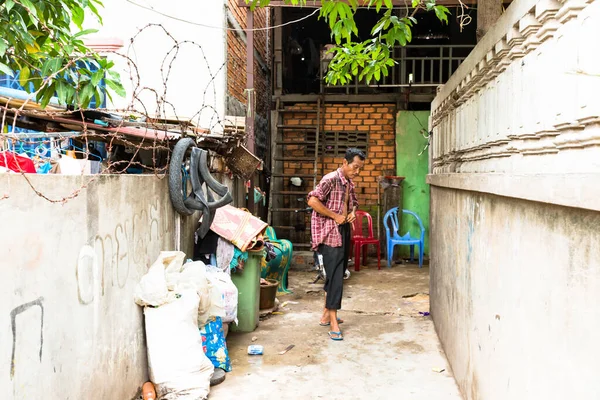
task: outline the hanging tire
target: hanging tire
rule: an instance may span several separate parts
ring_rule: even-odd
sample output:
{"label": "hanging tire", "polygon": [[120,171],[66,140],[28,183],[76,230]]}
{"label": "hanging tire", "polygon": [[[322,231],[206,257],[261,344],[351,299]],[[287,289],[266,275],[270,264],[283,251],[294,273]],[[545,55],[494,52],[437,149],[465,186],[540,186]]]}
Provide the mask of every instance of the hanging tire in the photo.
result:
{"label": "hanging tire", "polygon": [[183,175],[182,170],[187,151],[191,148],[196,147],[195,141],[191,138],[181,138],[176,144],[173,150],[169,166],[169,176],[168,180],[169,188],[169,193],[172,205],[179,214],[186,216],[192,215],[194,211],[185,206],[184,202],[188,194],[183,192]]}
{"label": "hanging tire", "polygon": [[211,174],[208,167],[208,152],[204,150],[201,150],[200,157],[200,172],[204,181],[206,182],[207,186],[220,196],[225,196],[228,192],[228,187],[222,184],[215,179]]}

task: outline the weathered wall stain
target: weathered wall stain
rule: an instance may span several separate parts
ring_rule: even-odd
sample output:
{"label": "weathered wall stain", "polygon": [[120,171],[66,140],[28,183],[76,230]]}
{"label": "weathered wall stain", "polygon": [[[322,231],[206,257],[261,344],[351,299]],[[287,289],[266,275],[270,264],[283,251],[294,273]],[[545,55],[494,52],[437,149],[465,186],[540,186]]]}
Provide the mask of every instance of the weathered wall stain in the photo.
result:
{"label": "weathered wall stain", "polygon": [[94,294],[93,289],[95,285],[96,277],[98,270],[98,264],[94,248],[88,245],[84,245],[80,250],[78,260],[76,266],[76,275],[79,303],[86,305],[92,303],[94,299]]}
{"label": "weathered wall stain", "polygon": [[40,336],[40,340],[39,357],[40,363],[42,359],[43,343],[43,339],[44,317],[43,297],[39,297],[39,298],[31,302],[23,304],[13,309],[10,313],[11,320],[12,338],[12,345],[11,366],[10,371],[11,381],[14,377],[15,371],[15,364],[16,342],[17,334],[16,317],[30,308],[34,306],[39,306],[41,311]]}
{"label": "weathered wall stain", "polygon": [[[61,398],[83,399],[88,376],[96,375],[100,383],[94,386],[95,398],[132,398],[139,383],[147,380],[147,365],[143,326],[143,314],[131,299],[134,286],[160,251],[175,249],[176,238],[173,234],[176,221],[168,196],[166,181],[158,181],[153,177],[131,177],[115,176],[98,180],[98,193],[84,191],[82,196],[63,205],[54,205],[29,195],[30,189],[24,180],[11,181],[14,196],[0,205],[0,209],[9,210],[7,223],[14,229],[1,231],[0,235],[9,251],[2,261],[6,289],[1,296],[7,322],[0,336],[0,354],[5,363],[0,368],[0,393],[9,399],[44,398],[44,392],[59,393]],[[62,193],[81,183],[81,177],[53,176],[32,176],[31,181],[45,193]],[[48,231],[41,236],[30,228],[38,225],[59,227],[48,236]],[[0,175],[0,187],[12,178]],[[192,225],[196,222],[191,219],[181,221]],[[117,383],[103,386],[101,382]]]}

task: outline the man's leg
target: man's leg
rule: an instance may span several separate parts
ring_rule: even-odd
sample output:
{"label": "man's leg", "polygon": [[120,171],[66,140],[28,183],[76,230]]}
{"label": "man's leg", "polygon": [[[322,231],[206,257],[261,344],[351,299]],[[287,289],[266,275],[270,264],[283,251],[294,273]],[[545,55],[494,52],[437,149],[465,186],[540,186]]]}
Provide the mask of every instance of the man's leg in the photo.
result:
{"label": "man's leg", "polygon": [[[338,249],[339,258],[337,264],[337,266],[333,272],[331,290],[333,291],[333,295],[326,302],[326,307],[329,312],[330,328],[330,332],[341,332],[337,316],[337,312],[341,307],[341,302],[343,290],[343,274],[344,276],[343,262],[344,254],[341,248],[335,248]],[[335,336],[341,338],[341,334]]]}
{"label": "man's leg", "polygon": [[[323,324],[329,322],[329,311],[326,307],[328,285],[327,278],[326,276],[324,287],[324,306],[323,313],[320,319],[320,323]],[[318,248],[318,251],[314,253],[315,262],[318,263],[318,254],[322,254],[322,250],[323,252],[324,245],[320,244]]]}
{"label": "man's leg", "polygon": [[324,304],[323,313],[320,319],[320,323],[323,324],[327,323],[330,319],[329,315],[329,311],[326,307],[327,292],[325,292],[324,295]]}
{"label": "man's leg", "polygon": [[340,330],[337,318],[337,310],[341,308],[341,304],[343,289],[343,273],[344,275],[343,263],[345,254],[342,247],[331,247],[322,245],[320,251],[323,256],[325,268],[327,275],[324,289],[326,292],[326,298],[325,307],[329,315],[330,331],[335,332],[339,332]]}

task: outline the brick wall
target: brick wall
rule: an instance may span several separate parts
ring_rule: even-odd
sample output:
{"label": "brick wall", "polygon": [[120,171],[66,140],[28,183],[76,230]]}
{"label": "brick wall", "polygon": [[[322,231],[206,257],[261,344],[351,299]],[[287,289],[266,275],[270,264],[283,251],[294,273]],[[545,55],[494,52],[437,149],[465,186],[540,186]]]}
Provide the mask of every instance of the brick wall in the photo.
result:
{"label": "brick wall", "polygon": [[[395,105],[389,104],[327,104],[322,108],[321,117],[321,128],[324,132],[349,131],[367,132],[368,138],[367,159],[364,170],[355,181],[359,201],[362,209],[370,209],[377,205],[377,176],[395,175]],[[289,126],[304,125],[316,125],[317,114],[304,112],[301,110],[315,110],[317,105],[309,104],[298,104],[290,108],[297,109],[299,113],[290,113],[285,115],[284,124]],[[337,169],[343,163],[343,156],[322,155],[318,164],[318,180],[322,175]],[[305,162],[284,162],[285,173],[310,174],[313,170],[312,161]],[[285,156],[294,157],[308,157],[312,151],[310,145],[289,145],[285,147]],[[291,130],[286,130],[286,140],[307,141],[312,138],[306,136],[306,132]],[[307,182],[309,190],[313,182]]]}
{"label": "brick wall", "polygon": [[[271,65],[267,42],[268,35],[272,38],[272,31],[254,31],[254,46],[256,50],[266,64],[267,70],[263,69],[255,56],[253,72],[254,76],[254,85],[256,96],[255,133],[256,155],[263,159],[267,157],[267,147],[269,131],[270,95],[270,76],[269,71]],[[242,116],[246,115],[247,97],[245,93],[246,85],[246,62],[247,58],[246,45],[237,32],[230,29],[227,33],[227,96],[226,113],[229,115]],[[247,27],[246,20],[247,8],[238,6],[238,0],[228,0],[228,10],[243,29]],[[263,28],[267,26],[267,21],[270,16],[269,8],[257,8],[254,13],[254,28]]]}
{"label": "brick wall", "polygon": [[[246,46],[236,31],[230,30],[227,33],[227,94],[241,103],[246,106],[247,100],[244,91],[246,87]],[[265,117],[268,113],[269,109],[269,77],[267,72],[263,71],[258,61],[255,59],[254,72],[254,78],[255,88],[257,95],[257,113]],[[254,46],[270,69],[270,63],[267,46],[267,36],[272,31],[254,31]],[[244,29],[246,28],[246,12],[247,8],[239,7],[236,0],[228,0],[228,6],[229,10],[240,26]],[[258,8],[254,14],[254,28],[263,28],[267,26],[268,11],[267,8]]]}

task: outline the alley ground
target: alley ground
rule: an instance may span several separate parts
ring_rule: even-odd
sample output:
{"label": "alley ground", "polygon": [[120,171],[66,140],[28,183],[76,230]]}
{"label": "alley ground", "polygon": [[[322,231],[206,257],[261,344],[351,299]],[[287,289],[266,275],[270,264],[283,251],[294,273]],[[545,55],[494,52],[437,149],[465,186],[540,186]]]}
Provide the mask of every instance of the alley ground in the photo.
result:
{"label": "alley ground", "polygon": [[[340,316],[345,321],[341,326],[345,341],[335,342],[327,337],[328,328],[319,326],[319,318],[323,302],[321,282],[312,286],[313,273],[291,271],[289,284],[294,290],[293,294],[278,297],[281,303],[289,302],[280,312],[260,322],[258,329],[250,334],[230,333],[227,339],[233,370],[222,384],[213,388],[210,396],[210,400],[243,399],[350,399],[457,400],[461,398],[434,330],[432,319],[419,313],[429,311],[429,271],[427,267],[420,269],[415,266],[398,265],[389,270],[384,267],[379,271],[374,267],[356,272],[352,271],[352,277],[345,281],[343,307]],[[247,348],[251,344],[264,345],[264,356],[247,356]],[[296,346],[284,355],[277,354],[292,344]],[[433,370],[446,369],[440,373]]]}

